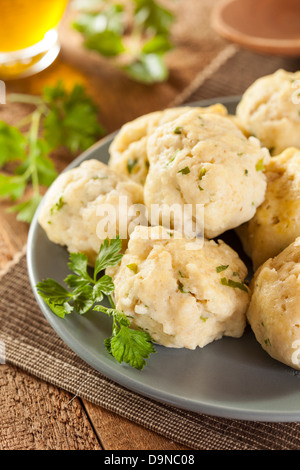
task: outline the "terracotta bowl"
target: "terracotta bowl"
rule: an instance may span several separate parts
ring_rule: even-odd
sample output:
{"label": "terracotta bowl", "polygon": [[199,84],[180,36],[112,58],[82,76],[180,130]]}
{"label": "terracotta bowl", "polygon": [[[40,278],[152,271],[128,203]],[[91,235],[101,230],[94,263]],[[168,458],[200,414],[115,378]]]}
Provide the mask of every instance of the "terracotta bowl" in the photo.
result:
{"label": "terracotta bowl", "polygon": [[254,51],[262,53],[285,56],[300,56],[300,0],[221,0],[213,10],[212,17],[212,27],[224,38]]}

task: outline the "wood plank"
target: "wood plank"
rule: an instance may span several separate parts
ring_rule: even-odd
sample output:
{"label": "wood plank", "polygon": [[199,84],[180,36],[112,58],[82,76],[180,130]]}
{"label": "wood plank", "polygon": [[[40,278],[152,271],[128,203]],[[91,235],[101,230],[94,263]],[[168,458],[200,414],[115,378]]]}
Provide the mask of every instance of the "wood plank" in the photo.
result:
{"label": "wood plank", "polygon": [[0,450],[101,450],[101,446],[78,397],[72,400],[72,395],[33,377],[12,366],[6,364],[0,366],[0,386],[1,390],[0,399],[1,416],[0,437]]}
{"label": "wood plank", "polygon": [[189,448],[181,445],[155,433],[141,426],[89,402],[83,400],[84,407],[93,425],[95,431],[99,439],[104,450],[189,450]]}

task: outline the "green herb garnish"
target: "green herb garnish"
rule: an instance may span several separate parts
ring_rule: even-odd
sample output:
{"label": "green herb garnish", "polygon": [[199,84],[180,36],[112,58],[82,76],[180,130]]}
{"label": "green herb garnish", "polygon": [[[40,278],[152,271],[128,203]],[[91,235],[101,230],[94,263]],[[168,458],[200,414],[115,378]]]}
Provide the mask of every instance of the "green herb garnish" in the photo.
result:
{"label": "green herb garnish", "polygon": [[198,115],[198,118],[201,122],[200,126],[201,124],[202,128],[204,125],[204,121],[202,116],[200,115]]}
{"label": "green herb garnish", "polygon": [[61,196],[58,201],[50,210],[51,215],[53,215],[54,212],[58,211],[62,210],[61,209],[65,204],[64,200],[63,202],[63,197]]}
{"label": "green herb garnish", "polygon": [[185,291],[184,288],[183,284],[179,281],[178,282],[178,290],[182,293],[189,293],[189,291]]}
{"label": "green herb garnish", "polygon": [[168,70],[165,59],[165,54],[173,47],[170,39],[171,27],[174,21],[174,15],[155,0],[134,0],[121,4],[116,3],[112,0],[100,1],[96,3],[92,0],[86,0],[79,5],[77,1],[77,10],[73,27],[83,35],[85,47],[103,56],[133,80],[147,84],[164,81],[168,78]]}
{"label": "green herb garnish", "polygon": [[237,282],[231,279],[223,278],[222,277],[221,282],[222,285],[234,288],[237,288],[248,293],[248,289],[246,285],[245,284],[241,282]]}
{"label": "green herb garnish", "polygon": [[179,126],[174,129],[174,134],[182,134],[183,128]]}
{"label": "green herb garnish", "polygon": [[108,176],[94,176],[90,178],[93,180],[104,180],[108,179]]}
{"label": "green herb garnish", "polygon": [[131,174],[134,170],[138,162],[138,159],[133,159],[129,158],[127,162],[127,169],[129,174]]}
{"label": "green herb garnish", "polygon": [[178,171],[178,173],[183,173],[181,174],[186,175],[190,173],[190,168],[188,167],[186,167]]}
{"label": "green herb garnish", "polygon": [[219,273],[225,270],[230,266],[228,265],[221,265],[216,268],[216,272]]}
{"label": "green herb garnish", "polygon": [[[52,152],[61,146],[69,149],[72,153],[86,149],[105,132],[98,120],[98,111],[96,106],[86,93],[82,85],[75,85],[71,91],[67,91],[61,81],[54,86],[44,88],[41,96],[37,96],[22,94],[9,94],[8,102],[26,103],[34,108],[18,123],[14,127],[0,120],[0,168],[9,163],[13,165],[13,174],[0,173],[0,197],[15,201],[22,199],[19,203],[12,206],[9,211],[17,213],[17,219],[25,222],[30,223],[37,208],[42,198],[42,187],[49,187],[57,176],[57,172],[50,156]],[[32,195],[24,201],[23,197],[28,186],[32,186]]]}
{"label": "green herb garnish", "polygon": [[108,352],[120,363],[124,362],[129,364],[130,366],[139,370],[142,370],[146,364],[145,359],[149,358],[150,353],[155,353],[154,345],[151,342],[151,336],[145,331],[141,330],[137,330],[130,328],[130,322],[124,313],[113,308],[107,308],[102,305],[97,305],[93,310],[102,312],[112,317],[113,318],[112,335],[104,341],[105,346]]}
{"label": "green herb garnish", "polygon": [[207,171],[206,168],[202,167],[204,168],[201,168],[199,175],[199,180],[201,181],[202,179],[205,175]]}
{"label": "green herb garnish", "polygon": [[[123,256],[120,252],[121,248],[121,240],[118,238],[110,241],[106,239],[100,248],[96,261],[93,274],[89,275],[87,255],[80,253],[70,253],[69,269],[73,272],[64,279],[66,288],[53,279],[48,279],[38,283],[36,287],[39,294],[54,314],[62,318],[75,311],[82,316],[91,310],[105,313],[113,318],[112,335],[104,341],[107,351],[120,363],[124,362],[140,370],[144,368],[146,358],[155,351],[149,334],[144,331],[130,328],[130,321],[123,312],[116,309],[112,296],[114,289],[114,285],[111,277],[102,273],[106,268],[116,266]],[[106,295],[112,308],[106,307],[100,304]]]}
{"label": "green herb garnish", "polygon": [[264,171],[264,162],[263,158],[259,160],[256,164],[256,171]]}
{"label": "green herb garnish", "polygon": [[177,149],[174,153],[170,160],[166,163],[165,167],[168,167],[175,159],[179,151],[179,149]]}
{"label": "green herb garnish", "polygon": [[138,271],[138,267],[136,263],[130,263],[132,264],[128,264],[127,267],[136,274]]}
{"label": "green herb garnish", "polygon": [[67,91],[62,81],[59,81],[55,87],[45,87],[43,94],[43,98],[44,104],[49,108],[46,112],[44,123],[44,134],[46,141],[50,144],[51,148],[57,148],[61,146],[67,147],[72,152],[76,152],[84,150],[90,147],[98,138],[104,134],[104,128],[99,124],[98,117],[98,107],[91,98],[87,95],[83,86],[78,84],[74,86],[70,92]]}

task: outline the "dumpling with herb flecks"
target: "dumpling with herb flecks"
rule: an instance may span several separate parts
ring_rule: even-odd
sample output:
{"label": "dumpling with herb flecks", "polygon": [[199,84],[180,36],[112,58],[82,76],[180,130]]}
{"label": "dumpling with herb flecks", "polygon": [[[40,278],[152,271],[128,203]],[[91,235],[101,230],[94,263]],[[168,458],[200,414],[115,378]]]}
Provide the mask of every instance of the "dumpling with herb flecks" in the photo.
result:
{"label": "dumpling with herb flecks", "polygon": [[[129,177],[134,181],[143,185],[145,182],[149,167],[149,162],[147,152],[147,142],[148,138],[156,128],[165,123],[173,120],[185,112],[194,108],[187,106],[182,107],[176,107],[170,108],[160,111],[156,111],[139,117],[123,125],[111,144],[109,149],[110,157],[108,165],[119,173]],[[198,112],[215,113],[223,115],[227,115],[227,109],[221,104],[218,103],[207,107],[197,107]]]}
{"label": "dumpling with herb flecks", "polygon": [[275,73],[261,77],[254,82],[244,93],[240,102],[237,107],[236,114],[238,120],[246,132],[257,137],[263,145],[267,147],[273,155],[277,155],[289,147],[300,147],[300,71],[290,72],[279,68]]}
{"label": "dumpling with herb flecks", "polygon": [[253,218],[248,222],[237,228],[237,232],[242,242],[245,251],[252,260],[254,269],[255,270],[268,259],[277,255],[298,237],[300,236],[300,149],[294,148],[288,148],[280,154],[273,157],[266,167],[265,172],[267,179],[267,188],[264,202],[258,208]]}
{"label": "dumpling with herb flecks", "polygon": [[[150,166],[144,189],[144,200],[151,220],[157,205],[162,207],[162,218],[164,208],[170,207],[174,204],[180,206],[184,209],[191,206],[191,219],[197,219],[197,209],[202,206],[204,210],[204,234],[206,238],[213,238],[230,229],[234,228],[251,219],[254,215],[257,207],[263,202],[266,188],[266,178],[264,174],[264,165],[270,161],[269,150],[261,147],[256,138],[247,138],[239,128],[227,117],[213,113],[200,113],[195,109],[182,114],[179,118],[156,129],[148,139],[148,145],[147,149]],[[173,218],[173,228],[180,230],[177,224],[176,216]],[[179,211],[178,223],[182,224]]]}
{"label": "dumpling with herb flecks", "polygon": [[[99,161],[92,159],[83,162],[79,167],[63,172],[54,182],[45,195],[39,216],[39,223],[46,233],[49,239],[53,242],[67,247],[70,252],[78,252],[86,254],[91,265],[93,265],[102,242],[107,237],[112,239],[119,235],[122,239],[124,248],[127,244],[129,226],[138,215],[133,211],[129,214],[135,204],[143,204],[143,187],[128,178],[118,174],[106,165]],[[103,223],[108,217],[104,210],[105,206],[113,212],[107,226]],[[127,211],[128,218],[122,217],[122,233],[120,234],[121,225],[120,213]]]}
{"label": "dumpling with herb flecks", "polygon": [[124,312],[131,322],[132,327],[141,328],[149,333],[155,342],[167,347],[193,349],[204,346],[224,336],[238,337],[242,336],[246,323],[246,312],[251,294],[245,283],[247,268],[234,250],[222,241],[186,239],[180,234],[160,226],[153,227],[137,226],[131,234],[127,248],[120,264],[116,267],[107,269],[106,273],[112,277],[115,285],[114,298],[117,309]]}
{"label": "dumpling with herb flecks", "polygon": [[247,314],[247,318],[257,340],[265,351],[273,358],[293,368],[300,370],[300,312],[299,308],[300,300],[300,238],[297,239],[276,256],[267,260],[256,272],[252,281],[252,295]]}

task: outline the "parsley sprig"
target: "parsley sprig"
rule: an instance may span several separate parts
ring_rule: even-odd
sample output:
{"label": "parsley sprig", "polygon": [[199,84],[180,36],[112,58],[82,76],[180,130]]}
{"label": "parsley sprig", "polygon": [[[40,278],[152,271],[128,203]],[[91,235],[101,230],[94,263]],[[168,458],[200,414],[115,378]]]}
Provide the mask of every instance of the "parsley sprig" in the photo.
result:
{"label": "parsley sprig", "polygon": [[[78,314],[83,315],[92,310],[104,313],[113,318],[112,335],[104,341],[107,351],[120,363],[124,362],[141,371],[146,363],[145,359],[155,352],[150,336],[146,331],[130,328],[130,321],[124,313],[116,309],[112,296],[114,289],[114,284],[112,278],[103,272],[106,268],[116,266],[122,258],[120,237],[110,241],[106,239],[100,248],[92,275],[88,271],[88,261],[87,256],[81,253],[71,253],[68,266],[72,273],[67,276],[65,280],[66,288],[53,279],[47,279],[37,284],[37,291],[54,314],[62,318],[76,310]],[[112,307],[108,308],[101,304],[106,295]]]}
{"label": "parsley sprig", "polygon": [[[52,152],[60,147],[65,147],[73,153],[87,149],[99,137],[104,133],[103,127],[99,124],[97,107],[81,85],[75,85],[70,92],[65,89],[64,85],[61,81],[52,87],[45,87],[41,96],[21,94],[9,94],[8,101],[28,104],[32,110],[18,123],[14,127],[0,120],[0,168],[4,171],[0,172],[0,197],[19,202],[8,209],[17,213],[18,220],[30,223],[37,208],[42,198],[42,187],[49,187],[57,176],[57,172],[50,156]],[[33,186],[31,195],[24,200],[25,192],[29,186]]]}
{"label": "parsley sprig", "polygon": [[133,0],[123,5],[114,0],[87,0],[74,2],[77,13],[73,27],[82,34],[84,41],[84,46],[88,49],[95,51],[109,60],[131,78],[139,82],[149,84],[166,80],[168,76],[168,71],[165,60],[165,54],[173,47],[170,38],[171,27],[174,21],[174,15],[167,9],[163,7],[155,0]]}

